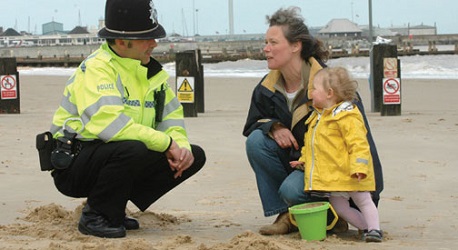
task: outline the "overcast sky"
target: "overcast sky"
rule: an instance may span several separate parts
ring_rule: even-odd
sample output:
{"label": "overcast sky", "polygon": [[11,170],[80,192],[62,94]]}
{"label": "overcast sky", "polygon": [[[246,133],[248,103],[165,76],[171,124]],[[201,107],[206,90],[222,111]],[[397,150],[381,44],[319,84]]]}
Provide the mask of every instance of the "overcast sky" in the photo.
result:
{"label": "overcast sky", "polygon": [[[332,18],[346,18],[360,25],[369,25],[369,0],[237,0],[233,0],[234,10],[234,34],[251,33],[264,33],[267,28],[265,16],[270,15],[280,7],[299,6],[308,26],[313,27],[325,26]],[[0,25],[5,29],[14,28],[18,31],[26,31],[35,34],[42,34],[41,24],[53,21],[63,23],[65,30],[70,30],[79,25],[91,27],[97,27],[99,19],[104,19],[104,0],[0,0],[2,12],[0,16]],[[372,18],[374,26],[387,27],[405,27],[409,24],[413,26],[422,24],[432,26],[436,25],[439,34],[458,34],[458,0],[372,0]],[[159,21],[169,34],[175,32],[184,35],[192,35],[196,33],[203,35],[225,34],[229,33],[229,21],[228,0],[155,0]]]}

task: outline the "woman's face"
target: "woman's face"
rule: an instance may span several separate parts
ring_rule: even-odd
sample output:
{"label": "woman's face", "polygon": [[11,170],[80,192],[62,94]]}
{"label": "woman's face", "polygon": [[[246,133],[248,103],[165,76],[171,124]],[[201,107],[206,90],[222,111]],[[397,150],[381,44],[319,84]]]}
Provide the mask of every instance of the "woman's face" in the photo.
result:
{"label": "woman's face", "polygon": [[280,70],[289,64],[296,53],[298,49],[300,49],[299,43],[290,44],[284,35],[283,30],[281,26],[270,26],[266,33],[264,51],[268,64],[268,68],[272,70]]}

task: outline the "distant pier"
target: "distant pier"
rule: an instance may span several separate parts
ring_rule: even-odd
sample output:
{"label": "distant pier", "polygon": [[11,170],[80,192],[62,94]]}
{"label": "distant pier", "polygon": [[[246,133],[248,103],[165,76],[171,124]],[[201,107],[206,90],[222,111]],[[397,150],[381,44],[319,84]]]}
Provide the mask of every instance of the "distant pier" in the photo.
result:
{"label": "distant pier", "polygon": [[[17,65],[24,67],[77,67],[84,59],[84,57],[42,57],[36,58],[20,57],[16,57]],[[203,54],[202,63],[216,63],[224,61],[235,61],[244,59],[261,60],[265,59],[264,53],[249,53],[251,54],[243,53],[232,54],[214,53],[210,55]],[[449,55],[458,54],[458,52],[450,50],[446,51],[421,51],[417,50],[411,51],[403,51],[398,51],[398,56],[427,55]],[[333,51],[330,58],[355,57],[369,57],[369,50],[362,50],[357,53],[353,54],[346,51]],[[152,56],[161,63],[174,62],[175,60],[175,54],[157,54]]]}
{"label": "distant pier", "polygon": [[[247,40],[245,41],[213,41],[197,42],[193,41],[189,42],[159,42],[157,47],[153,52],[153,57],[163,63],[175,61],[175,54],[182,51],[200,49],[203,63],[215,63],[223,61],[234,61],[244,59],[265,60],[263,49],[265,44],[263,40]],[[0,47],[0,57],[15,57],[17,62],[18,66],[33,67],[76,67],[89,55],[100,47],[100,44],[92,44],[88,45],[69,45],[47,46],[9,47]],[[411,39],[407,37],[392,37],[393,43],[397,44],[398,50],[398,56],[423,55],[445,55],[458,54],[458,35],[438,35],[436,36],[424,36]],[[356,41],[349,39],[342,40],[328,38],[322,40],[327,44],[352,44],[350,48],[343,46],[330,46],[331,58],[350,57],[365,57],[369,56],[369,49],[366,44],[360,44]],[[445,44],[447,49],[442,49]],[[422,47],[421,51],[418,47]]]}

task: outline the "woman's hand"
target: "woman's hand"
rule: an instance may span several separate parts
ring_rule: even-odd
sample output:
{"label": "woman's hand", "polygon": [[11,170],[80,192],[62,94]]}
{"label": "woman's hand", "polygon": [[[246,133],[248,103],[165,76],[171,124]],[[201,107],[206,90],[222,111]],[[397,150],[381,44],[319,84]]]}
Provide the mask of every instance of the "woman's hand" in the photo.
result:
{"label": "woman's hand", "polygon": [[280,147],[284,149],[294,147],[294,149],[298,150],[299,146],[295,138],[290,130],[279,123],[277,123],[273,125],[271,130],[271,134],[273,138]]}

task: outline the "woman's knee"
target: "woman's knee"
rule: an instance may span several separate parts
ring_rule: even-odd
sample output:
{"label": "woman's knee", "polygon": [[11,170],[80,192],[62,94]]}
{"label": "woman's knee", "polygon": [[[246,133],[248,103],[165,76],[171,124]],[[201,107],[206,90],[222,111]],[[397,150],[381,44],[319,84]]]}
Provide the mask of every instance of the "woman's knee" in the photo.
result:
{"label": "woman's knee", "polygon": [[264,142],[266,136],[264,134],[261,130],[255,130],[247,137],[246,142],[246,147],[247,151],[255,150],[257,148],[261,147]]}
{"label": "woman's knee", "polygon": [[265,134],[260,130],[255,130],[247,137],[246,144],[246,152],[249,159],[258,158],[265,159],[265,157],[273,154],[277,154],[279,148],[275,141],[272,140],[269,136]]}
{"label": "woman's knee", "polygon": [[282,200],[290,206],[293,205],[300,203],[301,197],[304,196],[303,186],[297,185],[297,183],[293,183],[289,181],[286,179],[281,185],[278,191],[279,196],[283,199]]}
{"label": "woman's knee", "polygon": [[304,175],[302,171],[296,170],[289,174],[287,178],[283,181],[278,191],[280,197],[290,206],[298,204],[312,201],[310,194],[304,192]]}
{"label": "woman's knee", "polygon": [[297,200],[297,191],[294,189],[290,187],[292,186],[288,183],[283,182],[278,191],[279,196],[289,205],[296,202],[293,201]]}

